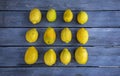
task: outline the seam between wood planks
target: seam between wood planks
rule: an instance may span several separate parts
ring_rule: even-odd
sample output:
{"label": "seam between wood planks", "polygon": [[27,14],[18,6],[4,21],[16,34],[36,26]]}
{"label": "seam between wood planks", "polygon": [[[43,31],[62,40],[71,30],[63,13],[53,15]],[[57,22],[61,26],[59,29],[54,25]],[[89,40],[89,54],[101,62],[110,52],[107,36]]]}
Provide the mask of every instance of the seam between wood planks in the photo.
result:
{"label": "seam between wood planks", "polygon": [[0,68],[38,68],[42,67],[45,68],[43,67],[48,68],[59,68],[57,67],[62,68],[120,68],[120,66],[51,66],[53,67],[45,66],[36,66],[36,65],[34,66],[30,65],[31,66],[28,65],[26,66],[0,66]]}
{"label": "seam between wood planks", "polygon": [[[10,12],[8,11],[15,12],[29,12],[31,10],[0,10],[1,13],[1,11],[6,12]],[[86,10],[84,11],[92,12],[96,12],[99,11],[97,12],[102,11],[120,11],[120,10]],[[56,10],[56,12],[64,12],[66,10]],[[71,10],[74,12],[79,12],[80,10],[81,9],[77,10]],[[43,12],[47,12],[49,10],[40,10]]]}

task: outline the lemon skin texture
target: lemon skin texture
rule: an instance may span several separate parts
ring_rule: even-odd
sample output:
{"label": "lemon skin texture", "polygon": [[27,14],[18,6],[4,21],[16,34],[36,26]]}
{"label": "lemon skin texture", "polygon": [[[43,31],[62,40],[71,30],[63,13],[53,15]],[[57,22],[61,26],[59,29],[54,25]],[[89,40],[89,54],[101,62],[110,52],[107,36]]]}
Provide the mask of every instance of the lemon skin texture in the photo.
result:
{"label": "lemon skin texture", "polygon": [[72,40],[72,33],[70,29],[68,28],[64,28],[61,32],[61,39],[63,42],[68,43]]}
{"label": "lemon skin texture", "polygon": [[82,64],[83,65],[87,63],[88,59],[88,53],[86,49],[87,48],[82,47],[78,47],[75,52],[75,60],[76,60],[78,64]]}
{"label": "lemon skin texture", "polygon": [[77,20],[79,24],[85,24],[88,20],[88,16],[87,12],[84,11],[80,11],[77,16]]}
{"label": "lemon skin texture", "polygon": [[88,29],[82,28],[80,28],[77,32],[77,39],[79,43],[83,44],[83,45],[87,43],[89,38],[89,34],[87,30]]}
{"label": "lemon skin texture", "polygon": [[28,41],[30,43],[36,42],[38,38],[39,35],[37,29],[35,28],[31,28],[33,29],[29,29],[26,33],[26,37],[25,35],[26,41]]}
{"label": "lemon skin texture", "polygon": [[72,21],[73,17],[73,13],[72,13],[71,9],[66,9],[63,16],[63,20],[68,23]]}
{"label": "lemon skin texture", "polygon": [[54,43],[56,40],[56,33],[54,29],[55,28],[49,27],[48,27],[45,32],[44,35],[44,42],[48,45],[54,44]]}
{"label": "lemon skin texture", "polygon": [[70,63],[71,59],[71,55],[70,51],[66,48],[64,48],[61,53],[60,56],[60,60],[64,65],[68,65]]}
{"label": "lemon skin texture", "polygon": [[53,49],[49,49],[44,55],[44,61],[46,65],[51,66],[55,64],[56,62],[56,54],[54,50]]}
{"label": "lemon skin texture", "polygon": [[25,53],[24,59],[25,63],[31,65],[31,64],[35,64],[37,62],[38,58],[38,53],[37,49],[33,46],[32,46],[28,48]]}
{"label": "lemon skin texture", "polygon": [[57,16],[56,10],[52,8],[50,9],[49,9],[46,16],[48,21],[50,22],[54,22],[56,20]]}
{"label": "lemon skin texture", "polygon": [[29,19],[31,23],[35,25],[36,24],[37,24],[41,21],[42,17],[42,15],[41,11],[37,8],[33,8],[30,12],[29,15]]}

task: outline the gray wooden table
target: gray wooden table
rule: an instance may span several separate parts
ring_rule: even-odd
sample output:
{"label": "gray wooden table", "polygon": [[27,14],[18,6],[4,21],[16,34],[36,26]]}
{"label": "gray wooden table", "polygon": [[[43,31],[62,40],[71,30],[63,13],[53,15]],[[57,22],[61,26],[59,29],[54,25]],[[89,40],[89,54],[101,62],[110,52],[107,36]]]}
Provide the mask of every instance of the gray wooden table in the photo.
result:
{"label": "gray wooden table", "polygon": [[[120,76],[120,0],[0,0],[0,76]],[[80,27],[85,27],[89,32],[90,37],[88,43],[83,47],[86,47],[88,51],[89,55],[89,59],[87,64],[85,65],[80,65],[75,62],[74,57],[74,52],[77,47],[82,46],[76,40],[75,34]],[[24,54],[27,48],[32,45],[34,46],[38,49],[39,53],[39,59],[36,64],[32,65],[26,65],[24,61]],[[54,27],[57,33],[57,39],[54,45],[50,45],[50,46],[46,45],[43,41],[43,34],[45,30],[48,27]],[[55,65],[51,67],[46,66],[43,61],[43,57],[44,53],[50,48],[56,49],[55,50],[57,54],[57,61]],[[40,9],[43,15],[41,23],[40,23],[35,26],[34,26],[28,21],[29,11],[35,7],[36,7]],[[31,44],[26,41],[25,38],[25,32],[32,27],[36,27],[39,32],[39,38],[37,42]],[[70,64],[66,66],[61,63],[59,59],[59,55],[61,50],[66,47],[66,48],[70,49],[72,55],[72,60]],[[64,27],[68,27],[72,30],[73,36],[73,37],[72,41],[68,44],[63,43],[60,39],[60,32]],[[84,25],[79,25],[76,20],[76,16],[77,14],[80,10],[86,10],[89,16],[89,21]],[[58,16],[56,22],[52,23],[47,22],[46,17],[46,13],[49,8],[55,8]],[[63,13],[65,9],[67,9],[68,8],[72,9],[74,14],[74,18],[72,22],[70,23],[65,23],[62,18]]]}

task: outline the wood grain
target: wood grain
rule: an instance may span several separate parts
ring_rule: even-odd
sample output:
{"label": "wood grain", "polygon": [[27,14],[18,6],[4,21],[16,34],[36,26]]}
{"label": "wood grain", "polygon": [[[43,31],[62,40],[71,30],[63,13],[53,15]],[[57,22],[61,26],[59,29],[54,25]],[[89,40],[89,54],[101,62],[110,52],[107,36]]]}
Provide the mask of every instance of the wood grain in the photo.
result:
{"label": "wood grain", "polygon": [[[31,66],[36,67],[47,67],[44,63],[43,56],[44,58],[44,53],[51,48],[54,49],[57,55],[57,60],[55,65],[52,66],[55,67],[63,67],[65,68],[69,66],[70,67],[80,66],[84,66],[88,67],[86,66],[90,67],[89,66],[93,67],[98,66],[120,66],[119,61],[120,63],[120,50],[119,52],[120,47],[86,47],[86,48],[88,51],[89,56],[88,63],[85,65],[81,65],[76,62],[74,58],[74,54],[75,50],[79,47],[36,47],[39,53],[39,58],[37,62],[33,65],[26,65],[24,61],[24,57],[25,51],[26,51],[28,47],[0,47],[0,67],[14,66],[19,67],[27,67]],[[60,53],[63,49],[64,48],[68,48],[70,51],[72,55],[72,59],[70,64],[66,66],[61,63],[59,57]]]}
{"label": "wood grain", "polygon": [[120,73],[120,68],[89,68],[75,67],[70,68],[72,67],[65,68],[61,67],[49,67],[43,68],[45,67],[37,68],[39,67],[35,68],[29,67],[31,68],[0,68],[0,72],[1,76],[10,76],[8,75],[17,76],[50,76],[48,75],[57,76],[62,76],[60,75],[65,76],[94,76],[92,75],[101,76],[116,76],[120,74],[119,71]]}
{"label": "wood grain", "polygon": [[34,0],[36,1],[31,0],[27,1],[29,0],[21,0],[23,1],[19,0],[0,0],[0,6],[1,4],[0,10],[29,10],[35,7],[37,7],[41,9],[42,10],[46,10],[50,8],[54,8],[58,10],[65,10],[66,8],[70,8],[74,10],[79,10],[77,9],[86,10],[119,10],[120,8],[120,4],[119,6],[120,0],[106,0],[108,1],[102,0],[97,1],[95,0],[76,0],[78,1],[70,0],[72,1],[67,0],[63,1],[64,0],[55,1],[57,0],[49,0],[51,1],[47,0]]}
{"label": "wood grain", "polygon": [[[0,0],[0,76],[53,76],[119,76],[120,72],[120,0],[67,0],[57,0],[59,1],[53,0],[4,0]],[[33,46],[32,45],[36,47],[38,50],[39,54],[39,58],[37,62],[33,65],[26,65],[24,61],[24,56],[25,52],[29,46]],[[85,65],[81,65],[75,62],[74,55],[75,50],[80,46],[85,46],[88,51],[89,57],[88,63]],[[54,27],[57,34],[57,39],[54,45],[46,45],[43,40],[43,35],[47,27]],[[51,67],[46,66],[44,63],[43,57],[45,52],[50,48],[54,49],[57,55],[57,60],[56,64]],[[86,45],[82,45],[78,43],[75,36],[77,31],[77,30],[82,27],[86,27],[89,33],[89,40],[87,44]],[[42,16],[42,21],[38,24],[34,26],[32,23],[30,23],[29,18],[28,20],[30,10],[35,7],[36,7],[40,9],[43,15]],[[34,43],[28,43],[25,39],[25,34],[28,29],[29,29],[35,27],[39,32],[39,39]],[[63,48],[68,48],[70,51],[72,55],[72,60],[70,64],[66,66],[61,63],[59,58],[60,52],[61,52]],[[60,34],[61,30],[65,27],[69,27],[72,31],[73,35],[72,41],[68,44],[63,43],[60,39]],[[80,10],[84,10],[88,13],[89,17],[89,19],[87,23],[83,25],[78,24],[76,20],[76,16],[77,14]],[[56,9],[57,13],[57,20],[53,23],[49,23],[46,19],[46,13],[49,8],[53,8]],[[65,9],[67,9],[68,8],[72,9],[72,10],[74,14],[74,18],[72,22],[70,23],[65,23],[63,20],[63,13]]]}
{"label": "wood grain", "polygon": [[[44,44],[43,36],[44,32],[45,32],[46,28],[37,28],[37,29],[39,33],[39,37],[38,39],[35,43],[31,43],[31,44],[27,42],[25,38],[25,34],[29,28],[0,28],[0,44],[1,42],[0,46],[22,46],[35,45],[39,46],[43,45],[41,46],[46,46],[45,42]],[[119,32],[120,34],[120,29],[118,28],[85,28],[88,30],[89,34],[89,40],[87,44],[84,46],[105,46],[103,45],[110,46],[118,46],[120,45],[119,41],[120,43],[120,37]],[[56,42],[51,46],[55,45],[60,46],[58,45],[63,46],[63,45],[66,46],[79,46],[82,44],[78,43],[78,42],[76,38],[76,33],[79,28],[70,28],[72,32],[73,36],[72,40],[69,44],[65,44],[65,43],[61,41],[60,37],[60,33],[63,28],[55,28],[55,30],[57,34]]]}
{"label": "wood grain", "polygon": [[49,23],[46,19],[46,12],[48,11],[43,11],[42,9],[42,21],[38,24],[34,26],[29,20],[28,17],[29,19],[29,11],[17,11],[19,12],[15,11],[17,12],[9,11],[0,11],[0,27],[12,27],[10,28],[14,27],[18,27],[16,28],[23,27],[91,27],[95,28],[94,27],[98,28],[102,27],[103,28],[119,28],[120,26],[120,22],[119,24],[120,18],[120,11],[87,11],[88,15],[89,15],[89,19],[87,23],[83,25],[78,24],[76,18],[77,13],[81,10],[77,11],[73,11],[74,15],[74,18],[72,22],[70,23],[65,23],[63,20],[63,15],[64,11],[57,11],[57,20],[55,22],[51,23]]}

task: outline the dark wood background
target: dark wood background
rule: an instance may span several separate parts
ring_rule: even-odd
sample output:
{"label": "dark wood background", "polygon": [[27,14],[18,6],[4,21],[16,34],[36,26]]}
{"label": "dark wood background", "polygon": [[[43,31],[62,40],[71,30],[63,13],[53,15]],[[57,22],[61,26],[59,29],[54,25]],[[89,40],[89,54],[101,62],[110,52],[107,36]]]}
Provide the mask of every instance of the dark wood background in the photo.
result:
{"label": "dark wood background", "polygon": [[[0,76],[53,76],[119,76],[120,74],[120,0],[0,0]],[[77,31],[80,27],[84,27],[88,30],[90,37],[88,43],[83,47],[86,47],[88,51],[89,55],[89,59],[87,64],[85,65],[80,65],[75,62],[74,57],[74,52],[76,48],[83,45],[79,44],[76,39],[75,35]],[[32,65],[26,65],[24,61],[24,54],[27,48],[32,45],[34,46],[38,49],[39,53],[39,58],[36,64]],[[43,41],[43,34],[45,30],[48,27],[54,27],[57,33],[57,39],[54,45],[50,45],[50,46],[46,45]],[[51,67],[46,66],[43,61],[43,56],[46,51],[51,48],[52,48],[56,51],[57,55],[57,61],[55,65]],[[43,15],[42,20],[40,23],[35,26],[34,25],[30,23],[28,18],[30,10],[35,7],[36,7],[40,9]],[[31,44],[26,41],[25,38],[25,34],[28,29],[32,28],[36,27],[39,32],[39,38],[37,42]],[[59,55],[61,51],[64,48],[68,48],[71,52],[72,56],[72,60],[70,64],[66,66],[61,63],[59,59]],[[68,27],[72,30],[73,36],[73,37],[72,41],[68,44],[63,43],[60,39],[60,32],[64,27]],[[88,13],[89,17],[89,21],[84,25],[79,25],[76,20],[76,16],[77,14],[80,10],[84,10]],[[57,20],[53,23],[51,23],[47,22],[46,17],[46,13],[49,8],[53,8],[56,9],[57,13]],[[67,9],[68,8],[72,9],[72,10],[74,14],[74,18],[72,22],[70,23],[65,23],[62,18],[63,13],[65,9]]]}

